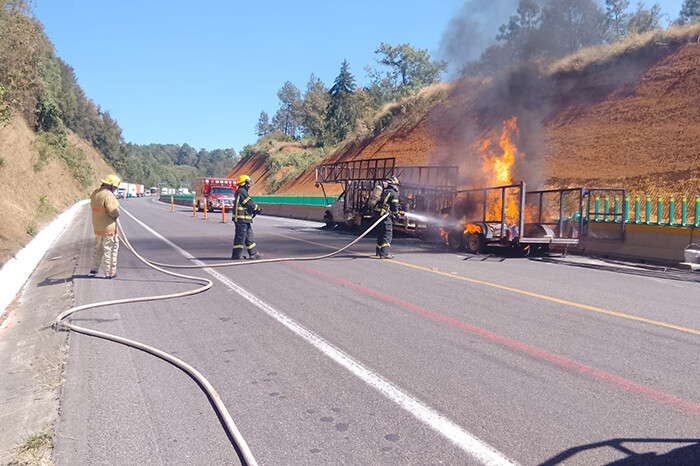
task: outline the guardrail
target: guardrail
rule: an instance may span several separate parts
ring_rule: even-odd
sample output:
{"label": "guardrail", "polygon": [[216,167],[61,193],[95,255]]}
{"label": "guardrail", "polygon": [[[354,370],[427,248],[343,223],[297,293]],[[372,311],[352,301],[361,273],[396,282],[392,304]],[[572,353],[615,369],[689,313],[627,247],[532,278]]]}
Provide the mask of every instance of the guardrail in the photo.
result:
{"label": "guardrail", "polygon": [[594,200],[595,206],[589,221],[608,223],[619,223],[624,214],[625,223],[635,224],[656,225],[678,227],[686,227],[691,226],[700,227],[700,196],[696,196],[692,206],[692,215],[689,209],[688,196],[680,196],[680,210],[674,194],[668,197],[658,196],[653,201],[650,195],[644,196],[644,202],[641,195],[635,195],[633,208],[631,208],[631,198],[628,194],[621,203],[621,196],[602,196],[596,196]]}
{"label": "guardrail", "polygon": [[[251,196],[254,201],[259,204],[266,205],[274,204],[281,205],[308,206],[326,206],[326,200],[323,196],[301,195],[260,195],[256,196]],[[328,203],[334,202],[337,198],[337,196],[328,196]]]}
{"label": "guardrail", "polygon": [[[263,205],[281,205],[304,206],[326,206],[326,200],[323,196],[303,195],[259,195],[250,197],[257,203]],[[191,194],[181,195],[161,195],[159,200],[163,202],[170,202],[171,197],[176,205],[191,205],[194,196]],[[328,196],[328,201],[332,202],[336,200],[338,196]]]}
{"label": "guardrail", "polygon": [[[680,203],[674,195],[666,197],[658,196],[654,199],[649,195],[643,196],[635,195],[633,202],[630,195],[622,196],[606,196],[594,196],[587,220],[592,222],[619,223],[623,217],[626,223],[636,224],[684,227],[691,226],[700,227],[700,195],[696,196],[690,203],[687,196],[680,196]],[[263,205],[326,206],[326,200],[323,196],[303,195],[259,195],[252,197],[255,202]],[[160,201],[169,202],[171,198],[179,204],[185,204],[193,199],[193,194],[184,194],[180,195],[160,195]],[[338,196],[328,196],[328,203],[336,200]]]}

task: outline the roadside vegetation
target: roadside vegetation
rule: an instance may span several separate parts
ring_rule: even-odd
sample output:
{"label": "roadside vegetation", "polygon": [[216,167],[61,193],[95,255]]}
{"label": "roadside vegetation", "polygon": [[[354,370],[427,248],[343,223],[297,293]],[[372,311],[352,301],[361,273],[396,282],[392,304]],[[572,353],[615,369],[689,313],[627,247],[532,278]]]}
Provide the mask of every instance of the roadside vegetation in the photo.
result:
{"label": "roadside vegetation", "polygon": [[82,151],[67,144],[67,132],[71,131],[94,146],[108,163],[125,179],[151,186],[163,183],[176,187],[183,181],[194,183],[195,176],[224,176],[237,161],[234,149],[196,150],[188,145],[155,144],[143,146],[125,143],[121,129],[112,115],[88,98],[78,83],[73,68],[56,56],[54,49],[41,24],[32,14],[29,2],[24,0],[0,0],[0,104],[0,124],[8,124],[13,114],[20,114],[36,132],[34,168],[39,171],[52,158],[63,160],[73,176],[84,188],[90,183],[91,169]]}
{"label": "roadside vegetation", "polygon": [[50,466],[54,464],[51,459],[52,441],[53,433],[52,429],[48,429],[32,435],[26,439],[24,443],[15,448],[13,461],[8,466]]}

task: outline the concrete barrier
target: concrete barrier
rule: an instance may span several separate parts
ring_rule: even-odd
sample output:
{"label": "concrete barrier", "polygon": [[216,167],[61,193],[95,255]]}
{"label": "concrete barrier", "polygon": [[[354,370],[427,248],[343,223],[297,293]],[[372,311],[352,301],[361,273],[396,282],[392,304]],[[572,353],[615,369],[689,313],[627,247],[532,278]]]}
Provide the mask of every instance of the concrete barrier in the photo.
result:
{"label": "concrete barrier", "polygon": [[[174,205],[184,205],[190,207],[192,207],[193,202],[193,198],[179,198],[174,196],[173,201]],[[168,196],[161,196],[159,197],[159,201],[164,202],[169,204],[171,202],[171,198],[170,195],[166,195]]]}
{"label": "concrete barrier", "polygon": [[590,255],[607,256],[639,260],[647,260],[659,262],[674,263],[684,262],[684,250],[689,244],[700,243],[700,228],[692,227],[674,227],[653,225],[631,224],[626,224],[626,232],[624,240],[618,239],[608,239],[604,236],[612,238],[620,228],[620,224],[610,223],[590,223],[589,237],[583,238],[578,248],[579,252]]}
{"label": "concrete barrier", "polygon": [[325,206],[312,206],[290,205],[268,204],[259,204],[263,215],[267,215],[322,222],[325,220],[323,220],[326,208]]}

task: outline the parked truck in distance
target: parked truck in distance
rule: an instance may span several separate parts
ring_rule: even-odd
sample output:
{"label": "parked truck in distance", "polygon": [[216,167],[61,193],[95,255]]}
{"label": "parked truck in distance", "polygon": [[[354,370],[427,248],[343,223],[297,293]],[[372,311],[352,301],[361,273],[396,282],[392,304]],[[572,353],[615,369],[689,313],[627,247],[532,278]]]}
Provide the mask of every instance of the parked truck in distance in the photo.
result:
{"label": "parked truck in distance", "polygon": [[128,198],[137,197],[138,193],[136,184],[127,182],[121,182],[117,190],[116,197],[119,198],[124,198],[124,199]]}
{"label": "parked truck in distance", "polygon": [[197,210],[202,211],[206,205],[207,211],[221,210],[223,209],[232,211],[234,207],[234,203],[236,186],[236,181],[228,178],[214,178],[204,177],[202,178],[197,178],[195,182],[195,201]]}

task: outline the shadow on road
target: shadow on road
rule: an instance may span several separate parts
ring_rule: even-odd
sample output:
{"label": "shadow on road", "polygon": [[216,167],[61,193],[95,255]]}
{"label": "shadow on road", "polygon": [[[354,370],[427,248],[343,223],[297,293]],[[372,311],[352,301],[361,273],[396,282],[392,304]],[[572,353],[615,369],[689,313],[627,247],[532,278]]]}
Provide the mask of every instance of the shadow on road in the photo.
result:
{"label": "shadow on road", "polygon": [[[674,439],[652,438],[619,438],[580,446],[569,449],[542,463],[540,466],[553,466],[561,464],[571,459],[576,455],[591,450],[606,448],[611,448],[626,456],[625,458],[608,463],[608,465],[623,466],[683,465],[700,464],[700,439]],[[653,446],[648,444],[678,444],[678,446],[665,453],[658,454],[654,451],[638,452],[634,450],[653,449]]]}

